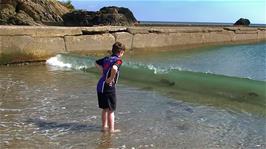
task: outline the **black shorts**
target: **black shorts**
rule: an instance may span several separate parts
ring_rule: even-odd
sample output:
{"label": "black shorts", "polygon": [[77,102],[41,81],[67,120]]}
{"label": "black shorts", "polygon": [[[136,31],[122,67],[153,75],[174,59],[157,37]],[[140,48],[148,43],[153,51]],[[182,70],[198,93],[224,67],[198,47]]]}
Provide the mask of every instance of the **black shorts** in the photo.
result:
{"label": "black shorts", "polygon": [[116,94],[114,93],[101,93],[99,92],[97,93],[98,97],[98,102],[99,108],[104,109],[110,109],[108,110],[115,111],[116,109]]}

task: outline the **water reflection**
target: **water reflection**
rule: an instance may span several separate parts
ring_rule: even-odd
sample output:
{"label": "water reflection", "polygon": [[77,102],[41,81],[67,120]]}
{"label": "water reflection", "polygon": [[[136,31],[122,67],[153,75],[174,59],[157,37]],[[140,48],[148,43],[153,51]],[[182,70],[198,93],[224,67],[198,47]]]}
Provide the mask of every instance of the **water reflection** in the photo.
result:
{"label": "water reflection", "polygon": [[113,134],[111,134],[107,132],[103,132],[100,137],[100,141],[99,144],[96,149],[107,149],[112,147],[113,145],[112,140]]}
{"label": "water reflection", "polygon": [[28,119],[26,122],[30,124],[31,123],[35,124],[40,130],[57,129],[68,131],[75,131],[79,132],[94,131],[98,132],[102,129],[97,125],[84,124],[76,123],[68,123],[52,122],[44,120],[37,118],[33,119]]}

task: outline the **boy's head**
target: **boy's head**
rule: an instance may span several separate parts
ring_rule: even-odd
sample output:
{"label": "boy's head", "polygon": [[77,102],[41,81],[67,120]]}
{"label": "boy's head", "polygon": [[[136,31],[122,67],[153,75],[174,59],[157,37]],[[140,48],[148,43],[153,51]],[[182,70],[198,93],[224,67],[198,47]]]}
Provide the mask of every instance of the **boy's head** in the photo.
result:
{"label": "boy's head", "polygon": [[119,42],[115,42],[112,47],[112,54],[114,54],[120,57],[122,57],[125,50],[125,45],[123,45],[123,44]]}

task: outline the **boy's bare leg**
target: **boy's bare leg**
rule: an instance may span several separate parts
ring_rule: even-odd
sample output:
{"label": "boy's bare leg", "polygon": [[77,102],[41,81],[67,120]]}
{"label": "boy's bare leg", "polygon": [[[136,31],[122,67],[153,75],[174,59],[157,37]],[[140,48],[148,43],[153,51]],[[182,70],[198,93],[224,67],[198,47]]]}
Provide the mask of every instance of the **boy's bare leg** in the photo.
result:
{"label": "boy's bare leg", "polygon": [[104,131],[108,129],[108,109],[103,109],[102,112],[102,131]]}
{"label": "boy's bare leg", "polygon": [[120,132],[120,130],[118,129],[114,129],[114,124],[115,118],[114,111],[109,110],[108,113],[108,122],[109,130],[111,133],[116,132]]}

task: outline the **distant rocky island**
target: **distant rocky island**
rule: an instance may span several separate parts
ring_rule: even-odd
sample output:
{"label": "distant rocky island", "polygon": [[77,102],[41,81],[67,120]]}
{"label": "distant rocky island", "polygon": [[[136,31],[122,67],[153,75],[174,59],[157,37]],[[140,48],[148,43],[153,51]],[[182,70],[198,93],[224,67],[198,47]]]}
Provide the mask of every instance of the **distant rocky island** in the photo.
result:
{"label": "distant rocky island", "polygon": [[44,25],[63,26],[83,26],[106,25],[110,25],[129,26],[133,25],[137,23],[137,21],[132,12],[127,8],[112,6],[108,7],[104,7],[97,11],[76,10],[72,8],[67,6],[64,2],[53,0],[0,0],[0,25],[21,25],[40,26]]}
{"label": "distant rocky island", "polygon": [[234,23],[234,26],[249,26],[250,25],[250,21],[249,20],[244,18],[240,18],[239,20]]}

